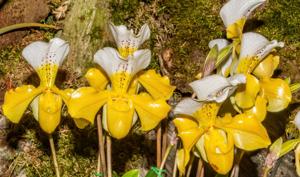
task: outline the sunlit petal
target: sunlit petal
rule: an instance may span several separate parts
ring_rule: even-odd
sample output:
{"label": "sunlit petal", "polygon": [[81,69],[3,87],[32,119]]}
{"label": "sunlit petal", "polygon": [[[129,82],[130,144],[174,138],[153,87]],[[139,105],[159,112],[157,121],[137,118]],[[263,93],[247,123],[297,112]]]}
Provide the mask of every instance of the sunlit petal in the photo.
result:
{"label": "sunlit petal", "polygon": [[251,75],[247,75],[246,78],[246,84],[239,87],[235,95],[235,102],[240,108],[247,109],[251,108],[254,105],[256,97],[260,89],[260,84],[258,79]]}
{"label": "sunlit petal", "polygon": [[134,105],[134,107],[138,114],[141,122],[141,130],[146,131],[150,130],[154,128],[159,124],[161,120],[167,117],[168,113],[171,109],[164,99],[154,100],[152,99],[150,95],[145,93],[140,93],[142,94],[131,96],[131,99]]}
{"label": "sunlit petal", "polygon": [[25,47],[22,52],[22,55],[35,69],[38,68],[44,64],[48,64],[61,65],[63,61],[67,55],[69,51],[69,46],[67,42],[59,38],[52,38],[49,43],[44,42],[40,41],[34,42]]}
{"label": "sunlit petal", "polygon": [[109,80],[108,79],[101,71],[95,68],[92,68],[88,70],[88,71],[85,75],[85,77],[88,81],[91,86],[98,90],[103,90],[106,86]]}
{"label": "sunlit petal", "polygon": [[[241,44],[241,48],[239,60],[239,65],[242,65],[237,67],[239,68],[246,64],[243,64],[243,62],[246,62],[242,60],[252,59],[254,57],[259,61],[268,55],[274,48],[279,47],[283,47],[284,45],[284,43],[280,42],[275,41],[277,40],[269,41],[268,39],[261,35],[257,33],[252,32],[248,32],[243,34]],[[258,63],[258,62],[252,67],[253,70]]]}
{"label": "sunlit petal", "polygon": [[204,135],[204,145],[207,157],[208,162],[215,171],[220,174],[227,174],[230,170],[232,167],[234,155],[234,145],[233,138],[231,134],[226,134],[224,131],[216,129],[212,129]]}
{"label": "sunlit petal", "polygon": [[190,118],[175,118],[173,121],[174,125],[175,123],[175,127],[176,127],[179,134],[192,129],[197,129],[198,127],[198,123],[194,120]]}
{"label": "sunlit petal", "polygon": [[92,124],[94,123],[94,119],[96,115],[96,114],[99,110],[107,101],[108,96],[108,92],[102,91],[104,92],[99,92],[95,89],[92,87],[83,87],[78,89],[72,93],[70,101],[69,100],[68,110],[70,114],[73,118],[82,118],[88,121]]}
{"label": "sunlit petal", "polygon": [[124,98],[120,97],[121,98],[115,98],[113,97],[108,99],[107,106],[107,116],[107,124],[108,130],[112,137],[119,139],[124,138],[129,132],[131,128],[133,120],[134,110],[133,104],[131,100],[129,99]]}
{"label": "sunlit petal", "polygon": [[264,120],[266,116],[267,112],[267,100],[259,96],[256,98],[255,105],[250,109],[245,111],[246,114],[253,115],[257,118],[256,119],[260,121],[260,122]]}
{"label": "sunlit petal", "polygon": [[275,56],[271,54],[270,54],[261,62],[258,65],[254,70],[253,73],[255,76],[261,79],[264,78],[268,78],[272,77],[273,74],[275,70],[279,64],[279,56]]}
{"label": "sunlit petal", "polygon": [[3,114],[11,121],[15,123],[19,122],[26,109],[32,100],[40,93],[41,93],[41,89],[39,88],[35,88],[34,86],[30,85],[25,85],[20,87],[18,87],[10,90],[5,93],[4,102],[2,106]]}
{"label": "sunlit petal", "polygon": [[222,19],[225,26],[227,27],[243,17],[248,17],[252,11],[265,2],[265,0],[230,0],[223,6],[220,12],[220,15]]}
{"label": "sunlit petal", "polygon": [[262,148],[266,148],[271,142],[268,136],[268,134],[266,130],[263,126],[260,121],[255,118],[255,116],[251,115],[241,114],[237,114],[230,123],[222,123],[221,120],[218,120],[216,126],[223,129],[232,134],[234,138],[234,142],[237,147],[244,150],[250,151]]}
{"label": "sunlit petal", "polygon": [[268,105],[267,110],[271,112],[276,112],[281,111],[287,107],[291,101],[292,95],[291,96],[291,91],[289,87],[288,83],[281,79],[274,79],[270,78],[272,79],[262,79],[260,83],[261,85],[261,93],[262,97],[268,100]]}
{"label": "sunlit petal", "polygon": [[138,78],[138,80],[143,86],[151,95],[154,99],[161,99],[159,98],[165,99],[169,99],[171,96],[175,88],[175,86],[172,86],[168,77],[167,76],[163,76],[163,77],[159,74],[154,71],[156,70],[148,70],[140,75]]}
{"label": "sunlit petal", "polygon": [[139,47],[142,43],[150,38],[150,29],[148,25],[146,24],[143,25],[140,30],[138,34],[134,34],[133,30],[128,30],[126,26],[123,25],[117,26],[111,23],[110,22],[109,26],[113,36],[116,42],[119,52],[123,59],[126,59],[128,56],[133,54]]}

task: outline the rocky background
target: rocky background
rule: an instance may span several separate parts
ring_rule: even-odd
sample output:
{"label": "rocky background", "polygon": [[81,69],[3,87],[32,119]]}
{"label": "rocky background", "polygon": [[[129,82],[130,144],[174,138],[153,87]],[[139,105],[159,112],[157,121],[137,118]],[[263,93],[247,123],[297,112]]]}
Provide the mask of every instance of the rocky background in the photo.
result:
{"label": "rocky background", "polygon": [[[38,85],[38,77],[34,71],[21,56],[22,49],[32,41],[41,40],[48,40],[56,36],[60,37],[70,42],[71,51],[58,76],[57,85],[63,88],[77,88],[87,84],[82,76],[89,67],[93,66],[92,57],[96,50],[104,46],[115,46],[107,28],[107,22],[111,21],[117,24],[124,24],[134,29],[138,29],[143,23],[148,23],[152,32],[151,39],[143,47],[151,49],[153,58],[149,68],[153,68],[170,77],[172,84],[178,86],[171,101],[174,105],[180,98],[191,95],[191,90],[186,84],[195,80],[195,76],[201,71],[203,63],[208,52],[208,42],[213,39],[225,37],[225,30],[219,15],[219,10],[226,0],[80,0],[0,0],[0,28],[17,23],[30,22],[39,22],[58,26],[60,30],[34,28],[18,30],[0,36],[0,106],[6,89],[29,83]],[[38,123],[33,119],[30,110],[28,110],[19,125],[12,125],[1,115],[0,120],[0,176],[37,177],[47,177],[54,176],[47,137],[39,128]],[[284,78],[290,77],[292,82],[300,82],[300,0],[271,0],[254,12],[246,26],[246,31],[253,31],[260,32],[268,38],[285,42],[285,47],[279,50],[281,62],[276,76]],[[93,176],[96,169],[97,139],[96,128],[91,126],[83,130],[78,130],[65,112],[60,126],[54,135],[59,163],[63,177],[82,177]],[[154,132],[139,132],[137,126],[128,137],[120,141],[113,141],[113,168],[116,175],[122,175],[126,171],[133,168],[149,169],[150,166],[155,164],[155,140],[153,136]],[[273,141],[282,135],[286,139],[298,137],[298,131],[290,122],[299,108],[300,94],[295,93],[293,103],[286,111],[276,114],[268,115],[268,119],[264,122]],[[256,177],[266,156],[267,150],[262,150],[257,152],[247,153],[243,159],[240,172],[241,177]],[[291,152],[279,160],[269,176],[296,176],[295,172],[293,152]],[[206,174],[209,176],[209,167]]]}

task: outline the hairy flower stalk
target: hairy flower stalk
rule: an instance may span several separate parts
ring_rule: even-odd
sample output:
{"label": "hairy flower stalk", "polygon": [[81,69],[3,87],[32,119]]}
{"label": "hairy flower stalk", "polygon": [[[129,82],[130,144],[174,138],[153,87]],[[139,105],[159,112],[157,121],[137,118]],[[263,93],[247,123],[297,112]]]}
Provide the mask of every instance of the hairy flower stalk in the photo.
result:
{"label": "hairy flower stalk", "polygon": [[37,88],[31,85],[24,85],[10,90],[5,93],[4,103],[2,107],[4,115],[11,121],[14,123],[18,123],[30,103],[34,117],[39,123],[43,131],[49,134],[50,139],[49,140],[55,164],[56,174],[59,177],[59,171],[55,156],[53,139],[51,135],[59,124],[61,117],[61,110],[63,101],[67,104],[68,100],[69,100],[72,89],[60,90],[55,85],[55,81],[58,69],[69,52],[69,46],[67,42],[59,38],[54,38],[48,43],[40,41],[34,42],[29,45],[23,50],[22,55],[26,60],[36,71],[40,79],[40,84]]}

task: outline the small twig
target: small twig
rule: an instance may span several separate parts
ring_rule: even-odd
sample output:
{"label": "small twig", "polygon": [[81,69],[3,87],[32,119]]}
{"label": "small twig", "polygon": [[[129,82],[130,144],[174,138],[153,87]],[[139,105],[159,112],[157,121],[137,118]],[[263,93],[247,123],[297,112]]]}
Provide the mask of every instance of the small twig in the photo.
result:
{"label": "small twig", "polygon": [[1,35],[10,31],[18,29],[33,27],[49,28],[55,29],[59,29],[56,26],[43,24],[37,23],[18,23],[20,24],[16,24],[1,28],[0,31],[0,35]]}
{"label": "small twig", "polygon": [[161,162],[161,147],[162,149],[161,144],[161,136],[162,138],[161,130],[161,126],[160,124],[157,131],[156,140],[156,161],[157,167],[160,166]]}
{"label": "small twig", "polygon": [[98,156],[97,173],[103,173],[104,176],[108,176],[106,174],[106,167],[105,150],[103,136],[103,130],[102,125],[101,116],[99,113],[97,116],[97,122],[98,138],[98,150],[99,148]]}
{"label": "small twig", "polygon": [[190,177],[191,172],[194,160],[194,155],[192,155],[189,166],[188,168],[186,177]]}
{"label": "small twig", "polygon": [[167,126],[168,121],[166,121],[168,120],[164,121],[162,125],[164,129],[163,133],[162,134],[162,156],[164,156],[168,145],[168,124]]}
{"label": "small twig", "polygon": [[111,151],[111,139],[109,135],[106,136],[107,153],[107,171],[108,177],[112,177],[112,167],[111,154],[112,156]]}
{"label": "small twig", "polygon": [[53,160],[55,171],[56,177],[60,177],[59,169],[56,155],[54,143],[52,135],[50,133],[49,137],[49,141],[52,154]]}
{"label": "small twig", "polygon": [[[171,150],[174,146],[174,144],[170,144],[166,150],[166,151],[163,158],[162,162],[160,166],[159,173],[162,173],[164,167],[167,160],[169,154]],[[157,175],[159,176],[162,174]]]}
{"label": "small twig", "polygon": [[197,169],[196,177],[204,177],[204,166],[203,162],[201,158],[199,158]]}

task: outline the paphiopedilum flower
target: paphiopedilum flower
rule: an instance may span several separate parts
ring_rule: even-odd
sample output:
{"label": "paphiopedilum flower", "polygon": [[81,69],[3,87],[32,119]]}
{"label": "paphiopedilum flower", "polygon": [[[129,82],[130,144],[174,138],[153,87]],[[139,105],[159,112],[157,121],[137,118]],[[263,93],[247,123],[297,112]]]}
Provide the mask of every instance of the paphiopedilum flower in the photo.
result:
{"label": "paphiopedilum flower", "polygon": [[226,28],[227,34],[227,38],[231,39],[235,38],[239,38],[242,34],[243,28],[246,21],[246,20],[253,10],[254,10],[265,2],[267,0],[230,0],[221,8],[220,13],[220,15]]}
{"label": "paphiopedilum flower", "polygon": [[220,66],[217,66],[218,72],[220,74],[227,77],[230,73],[232,65],[235,65],[237,61],[237,56],[240,52],[240,45],[243,32],[243,28],[245,23],[251,12],[261,5],[266,1],[264,0],[230,0],[223,6],[220,12],[220,15],[226,28],[227,36],[228,39],[232,39],[232,43],[226,39],[217,39],[210,41],[209,46],[211,49],[216,45],[218,46],[219,52],[224,48],[229,45],[233,45],[231,56],[230,54],[227,59],[226,57],[226,61],[222,62]]}
{"label": "paphiopedilum flower", "polygon": [[[86,76],[91,86],[80,88],[72,94],[69,106],[69,112],[77,121],[77,125],[82,128],[88,122],[93,124],[95,116],[99,109],[105,105],[103,119],[104,128],[114,137],[118,139],[125,137],[130,130],[134,122],[135,112],[136,111],[141,122],[141,129],[145,131],[152,129],[164,118],[166,117],[171,107],[164,101],[169,98],[172,94],[174,87],[170,85],[168,77],[162,77],[151,70],[144,72],[139,72],[149,65],[151,58],[151,54],[149,50],[137,50],[125,60],[122,59],[117,50],[110,48],[104,48],[96,53],[94,57],[94,61],[99,64],[105,73],[95,68],[89,70]],[[144,92],[140,93],[137,92],[139,82],[150,94]]]}
{"label": "paphiopedilum flower", "polygon": [[209,163],[215,171],[221,174],[227,174],[232,167],[234,156],[234,147],[249,151],[267,147],[271,143],[266,130],[263,126],[260,121],[256,119],[255,115],[249,114],[239,114],[233,117],[228,112],[223,116],[217,116],[221,105],[222,104],[214,102],[198,102],[190,98],[187,98],[183,100],[175,107],[174,112],[177,118],[174,119],[174,123],[178,131],[178,135],[181,139],[183,144],[183,149],[180,149],[177,153],[176,162],[181,173],[184,173],[185,167],[188,163],[190,158],[190,152],[193,148],[199,152],[202,159]]}
{"label": "paphiopedilum flower", "polygon": [[18,123],[30,103],[32,102],[32,106],[34,117],[38,120],[41,127],[46,133],[52,133],[59,124],[61,116],[61,109],[63,101],[67,102],[72,91],[73,90],[69,89],[62,91],[55,86],[55,81],[58,69],[58,68],[62,63],[69,51],[69,46],[67,42],[58,38],[54,38],[48,43],[40,41],[34,42],[29,45],[23,50],[22,55],[26,60],[36,71],[40,79],[40,84],[37,88],[31,85],[24,85],[10,90],[6,92],[2,108],[4,114],[11,122]]}
{"label": "paphiopedilum flower", "polygon": [[143,25],[140,30],[138,34],[135,34],[133,30],[131,29],[132,30],[127,29],[127,27],[123,25],[115,26],[114,24],[110,23],[109,26],[115,41],[117,45],[118,50],[121,57],[121,59],[126,59],[136,51],[139,47],[141,45],[147,40],[150,38],[150,29],[148,25],[146,24]]}
{"label": "paphiopedilum flower", "polygon": [[[277,112],[282,110],[286,108],[289,104],[291,100],[291,91],[287,82],[281,79],[277,78],[271,78],[275,69],[276,69],[279,63],[279,56],[277,56],[270,54],[274,48],[279,47],[283,47],[284,44],[275,40],[271,41],[267,40],[264,36],[253,32],[243,34],[241,45],[241,50],[238,63],[234,69],[234,73],[242,73],[247,75],[247,81],[245,86],[238,89],[235,95],[235,102],[237,106],[243,109],[249,109],[253,107],[256,103],[260,105],[261,108],[267,106],[267,110],[271,112]],[[259,96],[260,104],[257,99]],[[259,118],[263,120],[263,117]]]}

